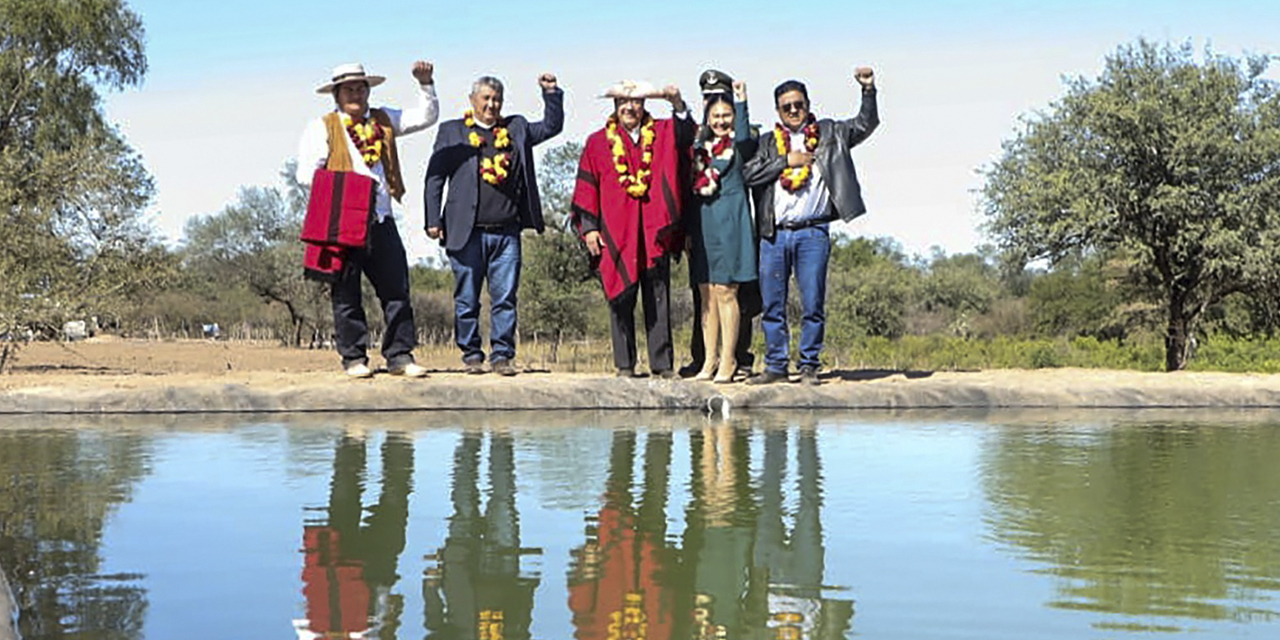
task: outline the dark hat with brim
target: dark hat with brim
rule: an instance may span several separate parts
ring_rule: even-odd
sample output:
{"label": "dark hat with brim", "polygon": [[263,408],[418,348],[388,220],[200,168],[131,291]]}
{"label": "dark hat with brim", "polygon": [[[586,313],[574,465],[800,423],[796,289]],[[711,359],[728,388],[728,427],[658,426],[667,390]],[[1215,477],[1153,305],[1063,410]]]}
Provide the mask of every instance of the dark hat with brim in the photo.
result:
{"label": "dark hat with brim", "polygon": [[699,84],[703,95],[723,93],[727,96],[732,97],[733,89],[732,85],[733,81],[732,77],[721,71],[710,69],[703,72],[699,79]]}

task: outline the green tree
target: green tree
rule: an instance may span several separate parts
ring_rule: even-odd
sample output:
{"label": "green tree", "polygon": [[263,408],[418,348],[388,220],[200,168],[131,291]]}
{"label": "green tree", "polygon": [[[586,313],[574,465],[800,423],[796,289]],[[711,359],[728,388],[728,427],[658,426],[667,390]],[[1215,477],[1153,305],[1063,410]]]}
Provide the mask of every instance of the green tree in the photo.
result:
{"label": "green tree", "polygon": [[1118,284],[1109,279],[1104,269],[1106,261],[1098,256],[1085,259],[1070,259],[1059,262],[1051,272],[1040,275],[1032,280],[1027,298],[1037,333],[1048,336],[1075,336],[1120,337],[1123,333],[1116,316],[1123,300],[1123,294]]}
{"label": "green tree", "polygon": [[890,240],[883,238],[868,239],[839,236],[832,247],[827,302],[828,330],[835,343],[847,344],[859,338],[870,336],[897,338],[906,332],[908,311],[920,288],[920,274],[908,265],[900,247]]}
{"label": "green tree", "polygon": [[302,268],[303,244],[297,239],[305,207],[304,189],[294,180],[291,166],[281,172],[288,185],[284,191],[274,187],[250,187],[241,189],[237,201],[215,214],[193,217],[185,227],[187,261],[189,266],[222,285],[242,284],[268,304],[277,304],[285,308],[289,315],[291,334],[286,341],[295,346],[302,346],[304,329],[310,329],[311,341],[323,334],[329,318],[327,293],[322,285],[304,278]]}
{"label": "green tree", "polygon": [[1280,195],[1280,107],[1275,84],[1262,78],[1270,59],[1262,55],[1235,59],[1208,52],[1198,62],[1190,46],[1158,45],[1141,40],[1109,56],[1099,79],[1070,79],[1065,96],[1026,122],[1022,131],[1004,144],[1002,157],[987,169],[983,195],[990,230],[1003,248],[1024,262],[1041,257],[1053,261],[1077,252],[1121,250],[1133,256],[1133,269],[1148,295],[1165,309],[1166,370],[1181,370],[1187,365],[1191,335],[1204,310],[1230,293],[1247,290],[1276,265],[1280,240],[1280,213],[1274,205]]}
{"label": "green tree", "polygon": [[520,317],[521,331],[526,334],[535,333],[551,336],[551,359],[557,362],[559,346],[566,337],[580,337],[588,331],[595,293],[585,249],[574,233],[566,228],[582,144],[571,142],[549,149],[538,169],[538,179],[548,231],[543,235],[526,237],[524,241],[524,265],[521,277]]}
{"label": "green tree", "polygon": [[968,337],[972,331],[970,323],[974,318],[988,312],[1001,293],[1001,286],[998,269],[979,254],[959,254],[948,256],[936,250],[922,279],[920,291],[920,303],[926,311],[941,314],[945,318],[952,333]]}
{"label": "green tree", "polygon": [[119,90],[140,84],[146,70],[141,20],[119,0],[0,0],[0,219],[10,232],[0,247],[0,336],[28,329],[52,333],[61,321],[122,308],[133,293],[164,281],[171,272],[165,251],[140,216],[153,193],[151,179],[138,156],[102,116],[99,89]]}

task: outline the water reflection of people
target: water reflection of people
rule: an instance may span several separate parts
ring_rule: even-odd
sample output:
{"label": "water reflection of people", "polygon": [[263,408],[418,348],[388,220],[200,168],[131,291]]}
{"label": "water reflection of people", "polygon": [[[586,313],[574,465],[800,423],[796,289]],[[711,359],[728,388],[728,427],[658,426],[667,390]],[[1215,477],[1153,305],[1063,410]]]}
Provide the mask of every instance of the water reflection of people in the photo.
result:
{"label": "water reflection of people", "polygon": [[755,507],[750,484],[750,455],[748,434],[724,422],[691,434],[692,487],[683,544],[683,556],[693,588],[693,638],[700,640],[719,638],[739,638],[744,636],[744,612],[755,525]]}
{"label": "water reflection of people", "polygon": [[637,509],[632,496],[633,466],[637,435],[632,429],[614,432],[604,503],[593,526],[588,526],[586,543],[575,551],[569,577],[569,601],[576,638],[580,640],[668,640],[682,616],[676,608],[679,603],[674,587],[676,552],[666,541],[665,511],[671,452],[671,433],[654,431],[647,438],[645,449],[645,476],[641,499]]}
{"label": "water reflection of people", "polygon": [[361,522],[365,509],[362,502],[366,463],[366,443],[362,436],[344,435],[336,447],[327,516],[322,522],[304,525],[304,548],[303,591],[306,602],[306,618],[295,622],[298,637],[303,639],[329,637],[365,638],[376,632],[381,638],[395,638],[403,606],[402,597],[390,592],[397,580],[398,557],[404,549],[409,497],[412,490],[413,443],[401,434],[390,433],[382,444],[382,479],[380,496],[365,524]]}
{"label": "water reflection of people", "polygon": [[752,592],[764,598],[748,596],[748,602],[765,605],[764,615],[751,617],[763,623],[772,638],[828,640],[843,638],[853,614],[853,601],[823,597],[824,558],[825,554],[821,525],[822,491],[821,463],[815,428],[804,425],[797,432],[797,486],[799,498],[792,529],[788,536],[784,522],[785,507],[783,484],[787,466],[788,430],[776,429],[765,430],[765,450],[760,486],[760,504],[756,528],[752,583]]}
{"label": "water reflection of people", "polygon": [[526,551],[520,548],[519,518],[516,506],[516,481],[513,439],[509,434],[495,432],[490,435],[489,465],[490,491],[485,511],[481,513],[478,479],[482,433],[465,432],[455,451],[451,497],[453,509],[444,546],[433,555],[436,565],[428,569],[423,585],[426,626],[429,638],[445,640],[464,639],[497,640],[529,638],[534,595],[540,580],[520,573],[520,557]]}

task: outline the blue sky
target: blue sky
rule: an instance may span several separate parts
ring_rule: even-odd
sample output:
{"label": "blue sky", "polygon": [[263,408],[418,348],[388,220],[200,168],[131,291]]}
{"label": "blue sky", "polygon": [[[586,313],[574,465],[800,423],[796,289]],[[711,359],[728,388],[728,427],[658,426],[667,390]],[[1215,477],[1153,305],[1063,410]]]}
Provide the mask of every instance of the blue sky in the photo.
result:
{"label": "blue sky", "polygon": [[[993,160],[1023,114],[1043,108],[1061,94],[1063,75],[1096,76],[1104,56],[1139,37],[1211,46],[1221,53],[1280,52],[1280,3],[1245,0],[1217,2],[990,1],[806,2],[587,2],[582,0],[533,2],[398,2],[364,3],[135,0],[129,4],[141,15],[147,31],[148,76],[142,88],[106,97],[107,112],[148,162],[159,191],[151,213],[158,229],[177,242],[190,215],[214,213],[233,200],[240,185],[275,185],[279,168],[293,155],[304,124],[333,106],[313,90],[336,64],[355,60],[390,79],[374,92],[373,103],[404,104],[413,99],[409,64],[420,57],[435,62],[443,119],[458,117],[471,79],[486,72],[503,78],[508,86],[507,113],[540,114],[535,78],[543,71],[555,71],[568,94],[566,132],[546,146],[581,138],[601,125],[608,106],[594,97],[605,84],[626,77],[680,85],[687,97],[696,95],[698,73],[713,66],[748,82],[753,122],[772,125],[771,88],[791,76],[807,82],[817,114],[840,117],[856,113],[857,97],[849,73],[857,64],[874,66],[880,87],[881,128],[854,153],[870,212],[846,227],[853,234],[894,237],[911,253],[970,251],[983,241],[974,192],[981,184],[980,168]],[[403,140],[407,193],[400,223],[415,257],[435,255],[422,233],[421,178],[435,129]]]}

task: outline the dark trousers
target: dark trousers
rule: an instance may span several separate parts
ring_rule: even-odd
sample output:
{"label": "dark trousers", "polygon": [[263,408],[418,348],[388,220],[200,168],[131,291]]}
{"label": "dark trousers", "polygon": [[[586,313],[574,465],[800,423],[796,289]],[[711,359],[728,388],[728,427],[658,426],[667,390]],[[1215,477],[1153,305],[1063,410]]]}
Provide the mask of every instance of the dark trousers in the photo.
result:
{"label": "dark trousers", "polygon": [[[740,314],[737,342],[735,346],[735,359],[738,367],[751,368],[754,364],[754,355],[750,352],[753,335],[753,318],[761,313],[761,297],[758,281],[739,283],[737,296]],[[690,367],[696,370],[701,369],[705,362],[705,346],[702,332],[701,301],[701,291],[695,283],[692,287],[694,316],[693,321],[693,329],[690,345],[691,362]]]}
{"label": "dark trousers", "polygon": [[635,307],[637,296],[642,298],[648,348],[650,370],[656,373],[672,369],[673,354],[669,310],[669,261],[664,257],[656,266],[640,273],[638,283],[609,303],[612,343],[616,368],[622,369],[634,369],[636,364]]}
{"label": "dark trousers", "polygon": [[345,366],[367,362],[368,326],[362,302],[362,273],[370,280],[381,304],[386,326],[381,343],[383,357],[391,367],[412,362],[416,338],[412,306],[409,297],[409,278],[406,254],[393,218],[389,217],[370,226],[370,247],[366,250],[348,251],[346,266],[339,280],[332,285],[331,292],[337,348]]}

